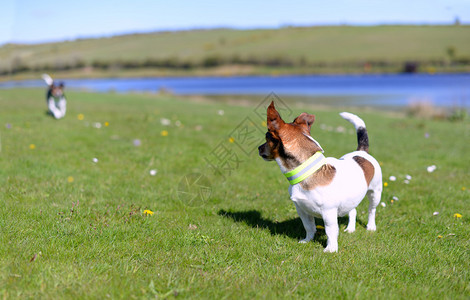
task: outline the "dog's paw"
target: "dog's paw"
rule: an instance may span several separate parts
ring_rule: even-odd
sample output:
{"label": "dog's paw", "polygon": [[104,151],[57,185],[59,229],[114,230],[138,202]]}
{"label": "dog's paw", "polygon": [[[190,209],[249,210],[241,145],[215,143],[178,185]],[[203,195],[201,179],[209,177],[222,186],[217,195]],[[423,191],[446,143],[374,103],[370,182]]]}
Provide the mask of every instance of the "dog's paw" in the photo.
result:
{"label": "dog's paw", "polygon": [[324,253],[333,253],[338,252],[338,248],[337,246],[335,247],[331,246],[327,246],[324,250]]}
{"label": "dog's paw", "polygon": [[376,226],[374,225],[367,225],[367,230],[370,231],[376,231]]}
{"label": "dog's paw", "polygon": [[310,242],[312,239],[305,238],[305,239],[300,240],[299,243],[304,244]]}
{"label": "dog's paw", "polygon": [[355,228],[351,228],[347,227],[344,231],[345,232],[351,233],[355,232]]}

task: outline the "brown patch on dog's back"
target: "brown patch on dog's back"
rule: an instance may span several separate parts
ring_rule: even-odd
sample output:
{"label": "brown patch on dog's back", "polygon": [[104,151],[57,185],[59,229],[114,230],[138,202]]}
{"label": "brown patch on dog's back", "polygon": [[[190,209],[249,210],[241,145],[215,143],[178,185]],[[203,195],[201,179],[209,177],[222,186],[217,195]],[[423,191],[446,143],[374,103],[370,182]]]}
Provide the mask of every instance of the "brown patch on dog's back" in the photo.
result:
{"label": "brown patch on dog's back", "polygon": [[354,156],[353,158],[359,165],[362,169],[364,173],[365,178],[367,183],[367,185],[369,185],[374,175],[375,169],[374,171],[374,167],[371,162],[364,158],[360,156]]}
{"label": "brown patch on dog's back", "polygon": [[305,190],[312,190],[319,186],[325,186],[330,184],[334,178],[336,173],[336,170],[334,166],[327,164],[325,165],[324,165],[318,170],[310,176],[300,183],[302,188]]}

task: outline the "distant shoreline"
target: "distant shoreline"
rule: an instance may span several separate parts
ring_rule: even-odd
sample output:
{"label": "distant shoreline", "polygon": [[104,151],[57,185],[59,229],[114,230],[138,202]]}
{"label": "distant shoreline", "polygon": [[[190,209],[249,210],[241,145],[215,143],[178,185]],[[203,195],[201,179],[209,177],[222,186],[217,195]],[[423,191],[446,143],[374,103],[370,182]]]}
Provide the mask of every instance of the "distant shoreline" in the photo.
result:
{"label": "distant shoreline", "polygon": [[[314,70],[293,68],[294,69],[265,68],[230,66],[224,66],[207,69],[196,69],[189,71],[179,71],[164,69],[145,69],[147,68],[129,70],[113,71],[74,70],[70,71],[40,72],[28,72],[17,74],[0,76],[0,82],[20,80],[30,80],[39,79],[42,73],[47,73],[56,78],[79,79],[127,78],[169,78],[173,77],[177,78],[186,77],[229,77],[252,76],[270,76],[274,77],[281,76],[297,76],[320,75],[379,75],[396,74],[405,73],[401,70],[386,70],[371,72],[364,72],[360,70],[350,70],[347,72],[332,68],[328,69],[318,69]],[[455,67],[450,66],[441,68],[432,68],[425,70],[416,72],[416,74],[465,74],[470,73],[470,66],[462,67]]]}

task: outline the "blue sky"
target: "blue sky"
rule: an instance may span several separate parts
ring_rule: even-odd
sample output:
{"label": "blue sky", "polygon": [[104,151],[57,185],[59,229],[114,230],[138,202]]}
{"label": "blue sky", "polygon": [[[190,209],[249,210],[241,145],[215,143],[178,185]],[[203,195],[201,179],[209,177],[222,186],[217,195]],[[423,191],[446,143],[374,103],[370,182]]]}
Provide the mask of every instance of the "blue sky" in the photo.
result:
{"label": "blue sky", "polygon": [[261,1],[250,0],[230,1],[211,0],[191,1],[135,0],[131,1],[89,0],[2,0],[0,14],[0,44],[10,42],[33,43],[51,41],[70,40],[81,37],[94,37],[107,36],[124,33],[201,28],[226,27],[239,28],[274,28],[287,25],[339,25],[343,24],[356,25],[397,24],[451,24],[458,16],[461,23],[470,24],[470,0],[349,0]]}

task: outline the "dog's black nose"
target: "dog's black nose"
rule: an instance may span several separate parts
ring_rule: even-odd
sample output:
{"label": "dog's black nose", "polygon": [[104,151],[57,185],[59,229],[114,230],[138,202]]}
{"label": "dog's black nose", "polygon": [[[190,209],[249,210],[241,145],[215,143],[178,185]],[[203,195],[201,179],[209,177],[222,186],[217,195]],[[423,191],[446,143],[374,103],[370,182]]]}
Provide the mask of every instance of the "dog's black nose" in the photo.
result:
{"label": "dog's black nose", "polygon": [[264,153],[262,152],[264,152],[263,147],[265,145],[262,145],[258,147],[259,155],[260,156],[264,159],[268,158],[266,157],[268,156]]}

